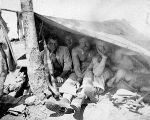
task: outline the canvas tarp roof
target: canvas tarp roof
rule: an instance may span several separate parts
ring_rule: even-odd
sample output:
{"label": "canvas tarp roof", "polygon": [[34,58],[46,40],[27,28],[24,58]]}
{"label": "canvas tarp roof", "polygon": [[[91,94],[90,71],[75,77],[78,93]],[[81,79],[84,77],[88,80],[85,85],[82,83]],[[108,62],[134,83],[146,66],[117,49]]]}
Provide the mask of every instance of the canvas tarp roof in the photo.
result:
{"label": "canvas tarp roof", "polygon": [[91,36],[92,37],[108,42],[121,46],[140,53],[145,55],[150,56],[150,46],[149,48],[150,42],[150,38],[149,38],[141,33],[140,33],[130,25],[127,21],[123,20],[110,20],[101,22],[93,21],[82,21],[70,19],[57,18],[48,16],[44,16],[37,14],[36,14],[39,18],[51,25],[57,26],[59,28],[67,30],[65,31],[70,31],[74,33],[78,33]]}
{"label": "canvas tarp roof", "polygon": [[[137,31],[126,21],[124,20],[110,20],[101,22],[93,21],[85,21],[69,19],[58,18],[49,16],[43,16],[35,13],[35,19],[37,18],[46,23],[46,26],[52,26],[62,30],[70,32],[70,33],[84,35],[89,36],[96,39],[97,41],[102,40],[106,42],[114,44],[119,46],[123,48],[127,48],[131,50],[135,51],[135,57],[133,54],[132,58],[130,57],[134,63],[139,64],[135,66],[146,67],[149,71],[150,69],[150,61],[149,63],[150,49],[149,47],[150,43],[150,39]],[[127,52],[127,50],[122,49],[121,52]],[[124,63],[129,61],[125,59]],[[62,34],[58,32],[57,32],[57,34]],[[139,54],[137,56],[137,53],[141,53]],[[131,65],[129,64],[128,64],[129,66]]]}

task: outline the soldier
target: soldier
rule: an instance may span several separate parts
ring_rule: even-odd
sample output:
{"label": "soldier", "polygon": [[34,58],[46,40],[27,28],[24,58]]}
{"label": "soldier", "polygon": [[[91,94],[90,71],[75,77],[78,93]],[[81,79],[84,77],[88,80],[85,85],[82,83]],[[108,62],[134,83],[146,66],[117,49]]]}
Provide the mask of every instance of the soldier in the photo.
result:
{"label": "soldier", "polygon": [[48,81],[48,84],[54,93],[57,95],[59,94],[56,84],[57,83],[63,83],[69,76],[69,72],[71,72],[72,67],[72,63],[71,56],[67,47],[63,46],[59,46],[58,43],[58,41],[56,37],[48,37],[47,40],[47,49],[46,53],[43,54],[45,55],[41,55],[45,58],[43,58],[44,60],[44,64],[47,66],[45,66],[49,77],[51,78],[52,86],[50,85],[50,81]]}

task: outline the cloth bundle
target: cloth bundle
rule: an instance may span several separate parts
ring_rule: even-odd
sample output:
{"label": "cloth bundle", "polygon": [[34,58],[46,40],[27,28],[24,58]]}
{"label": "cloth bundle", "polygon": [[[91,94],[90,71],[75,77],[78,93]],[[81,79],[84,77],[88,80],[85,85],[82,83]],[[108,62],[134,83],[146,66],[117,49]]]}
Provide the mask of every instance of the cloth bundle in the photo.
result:
{"label": "cloth bundle", "polygon": [[18,91],[22,85],[25,81],[25,77],[24,79],[25,76],[23,72],[19,72],[20,69],[19,69],[14,72],[9,73],[5,81],[4,86],[4,93],[8,94],[10,92],[14,91]]}

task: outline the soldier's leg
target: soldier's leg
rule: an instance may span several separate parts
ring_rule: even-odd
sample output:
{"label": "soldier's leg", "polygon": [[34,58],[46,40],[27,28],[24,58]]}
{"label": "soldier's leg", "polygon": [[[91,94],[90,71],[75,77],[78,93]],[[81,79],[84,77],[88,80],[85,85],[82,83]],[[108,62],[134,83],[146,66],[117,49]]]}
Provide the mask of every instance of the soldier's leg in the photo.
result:
{"label": "soldier's leg", "polygon": [[53,108],[56,109],[57,109],[56,111],[59,109],[61,109],[61,107],[70,108],[70,103],[73,96],[76,95],[77,86],[76,75],[74,74],[72,74],[64,83],[60,88],[59,91],[61,93],[63,93],[63,95],[60,101],[52,100],[54,101],[48,101],[46,104],[47,108],[52,110]]}
{"label": "soldier's leg", "polygon": [[82,85],[79,89],[81,90],[78,90],[77,97],[74,98],[71,103],[71,106],[75,111],[74,117],[77,118],[78,118],[80,114],[81,106],[84,102],[85,98],[87,98],[86,93],[85,95],[86,90],[89,91],[90,91],[92,86],[93,86],[92,81],[93,83],[93,73],[91,71],[87,71],[89,72],[86,72],[84,77],[83,80]]}
{"label": "soldier's leg", "polygon": [[95,89],[96,87],[96,94],[100,94],[104,92],[105,90],[105,85],[107,81],[108,80],[112,78],[113,77],[113,73],[108,69],[104,69],[104,72],[100,75],[102,76],[94,76],[94,80],[93,85]]}

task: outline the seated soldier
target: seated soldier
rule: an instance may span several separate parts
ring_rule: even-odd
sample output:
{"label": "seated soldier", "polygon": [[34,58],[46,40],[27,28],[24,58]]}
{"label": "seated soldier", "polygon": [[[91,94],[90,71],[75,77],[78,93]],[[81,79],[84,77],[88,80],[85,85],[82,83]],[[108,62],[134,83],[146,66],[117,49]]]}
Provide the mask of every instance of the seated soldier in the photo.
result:
{"label": "seated soldier", "polygon": [[97,55],[93,57],[92,61],[85,73],[84,76],[82,84],[81,88],[80,86],[81,91],[77,93],[77,97],[72,101],[71,105],[75,110],[77,114],[75,115],[79,115],[80,110],[82,103],[84,103],[85,98],[89,97],[92,103],[93,102],[97,102],[98,100],[98,96],[105,91],[105,82],[113,76],[112,71],[111,73],[110,69],[106,68],[106,65],[107,57],[99,51],[98,47],[97,46],[97,50],[98,54]]}
{"label": "seated soldier", "polygon": [[73,39],[71,35],[67,35],[66,37],[65,35],[65,43],[69,50],[71,53],[71,51],[73,47]]}
{"label": "seated soldier", "polygon": [[[99,94],[103,93],[105,90],[105,85],[106,81],[112,77],[113,75],[113,74],[109,68],[106,64],[107,64],[107,57],[98,50],[96,51],[98,51],[98,55],[94,56],[91,63],[88,68],[84,77],[82,85],[84,92],[85,92],[89,95],[90,99],[96,100],[94,94],[94,93]],[[90,90],[92,91],[89,91]]]}
{"label": "seated soldier", "polygon": [[[63,98],[59,101],[51,101],[46,103],[47,108],[51,109],[56,108],[61,109],[62,106],[63,107],[70,108],[70,104],[73,97],[76,96],[76,92],[79,87],[79,86],[82,82],[82,80],[84,76],[85,72],[90,64],[92,60],[93,55],[94,57],[94,53],[91,49],[90,51],[90,46],[86,38],[81,38],[79,41],[79,45],[77,47],[73,48],[72,53],[73,65],[74,63],[74,69],[75,73],[72,73],[68,79],[65,82],[60,89],[60,92],[63,93]],[[60,107],[58,107],[59,105]]]}
{"label": "seated soldier", "polygon": [[145,86],[149,87],[150,84],[149,79],[150,75],[148,69],[144,67],[146,65],[141,64],[139,60],[138,62],[138,58],[139,54],[133,51],[127,49],[122,48],[115,50],[111,55],[111,57],[114,62],[115,62],[116,72],[113,78],[109,81],[108,81],[107,85],[110,87],[115,87],[116,84],[118,88],[122,88],[127,89],[134,92],[134,91],[141,90],[139,89],[143,90],[143,88],[148,90],[148,88],[144,88],[144,86],[147,87]]}
{"label": "seated soldier", "polygon": [[[48,50],[45,50],[44,57],[44,62],[46,70],[46,71],[48,74],[49,78],[50,78],[52,83],[49,82],[51,81],[48,81],[48,84],[50,88],[55,94],[55,95],[59,95],[58,89],[57,88],[56,83],[63,83],[65,79],[67,79],[69,76],[70,71],[71,73],[72,66],[72,62],[70,54],[68,48],[64,46],[60,46],[59,47],[58,42],[56,37],[48,37],[47,40],[47,46]],[[52,84],[52,87],[51,85]]]}
{"label": "seated soldier", "polygon": [[121,89],[126,89],[133,92],[137,92],[138,91],[143,92],[150,91],[150,74],[144,73],[135,72],[128,70],[122,69],[118,69],[115,75],[107,84],[110,88],[111,87],[115,85],[117,85],[118,89],[120,88]]}

